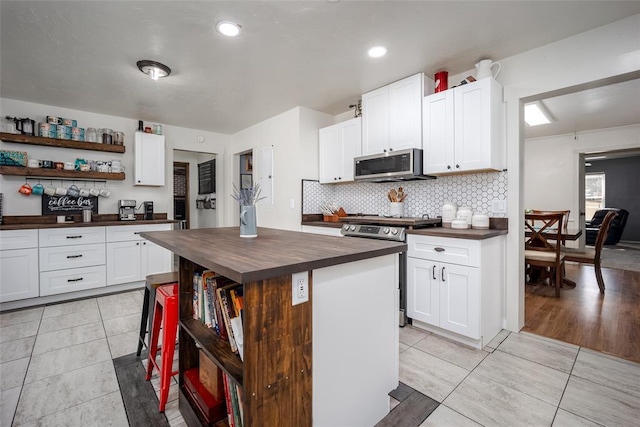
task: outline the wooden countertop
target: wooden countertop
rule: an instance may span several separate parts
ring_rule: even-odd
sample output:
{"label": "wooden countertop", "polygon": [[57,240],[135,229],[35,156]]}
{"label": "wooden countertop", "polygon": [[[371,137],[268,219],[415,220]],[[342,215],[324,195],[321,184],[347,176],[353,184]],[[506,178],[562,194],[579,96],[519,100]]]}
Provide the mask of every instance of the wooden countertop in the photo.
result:
{"label": "wooden countertop", "polygon": [[488,229],[484,230],[478,229],[457,229],[438,227],[426,228],[410,230],[406,230],[406,234],[416,235],[440,237],[458,238],[476,240],[481,240],[508,234],[508,230],[504,229]]}
{"label": "wooden countertop", "polygon": [[56,223],[57,219],[55,215],[41,216],[8,216],[3,217],[3,223],[0,227],[0,230],[16,230],[35,229],[58,228],[85,227],[132,225],[160,224],[177,223],[180,221],[168,219],[166,213],[154,214],[154,220],[144,220],[144,214],[137,214],[136,220],[132,221],[120,221],[117,214],[111,214],[93,215],[92,222],[86,223],[82,222],[80,215],[74,215],[74,222],[62,223]]}
{"label": "wooden countertop", "polygon": [[237,282],[244,283],[366,259],[406,251],[408,246],[404,243],[369,239],[345,239],[338,237],[267,228],[258,228],[258,238],[240,238],[238,227],[215,228],[141,233],[141,236],[170,250],[178,255]]}

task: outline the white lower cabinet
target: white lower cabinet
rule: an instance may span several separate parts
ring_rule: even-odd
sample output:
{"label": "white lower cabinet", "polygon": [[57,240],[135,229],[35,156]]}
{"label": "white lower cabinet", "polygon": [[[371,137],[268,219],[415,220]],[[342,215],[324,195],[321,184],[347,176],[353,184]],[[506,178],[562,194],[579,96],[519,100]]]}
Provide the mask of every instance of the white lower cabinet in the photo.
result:
{"label": "white lower cabinet", "polygon": [[105,227],[76,227],[74,228],[56,228],[39,230],[39,260],[40,282],[40,296],[45,296],[97,288],[106,287],[105,266]]}
{"label": "white lower cabinet", "polygon": [[40,273],[40,296],[45,296],[84,290],[105,287],[105,264],[96,266],[50,271]]}
{"label": "white lower cabinet", "polygon": [[407,239],[408,249],[407,274],[407,316],[413,320],[414,325],[479,348],[484,347],[504,326],[504,254],[505,240],[503,236],[482,240],[475,240],[413,235],[409,234]]}
{"label": "white lower cabinet", "polygon": [[38,248],[31,248],[29,249],[24,249],[4,250],[0,251],[0,302],[5,302],[36,297],[39,296],[38,265]]}
{"label": "white lower cabinet", "polygon": [[107,227],[107,255],[107,286],[137,281],[145,280],[147,275],[172,271],[172,252],[144,239],[138,235],[142,232],[171,230],[172,224],[160,224],[158,225],[124,226],[117,226]]}
{"label": "white lower cabinet", "polygon": [[408,258],[408,316],[413,319],[421,321],[475,339],[479,339],[479,288],[477,268],[413,258]]}

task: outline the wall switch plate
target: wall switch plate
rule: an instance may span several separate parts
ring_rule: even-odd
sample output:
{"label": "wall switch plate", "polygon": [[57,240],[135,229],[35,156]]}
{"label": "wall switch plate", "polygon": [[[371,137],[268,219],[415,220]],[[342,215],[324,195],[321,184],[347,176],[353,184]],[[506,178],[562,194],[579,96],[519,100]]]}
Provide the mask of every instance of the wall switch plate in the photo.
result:
{"label": "wall switch plate", "polygon": [[309,294],[308,271],[304,271],[306,272],[301,272],[292,274],[292,305],[296,305],[304,302],[308,302],[309,298]]}
{"label": "wall switch plate", "polygon": [[506,200],[493,200],[491,205],[492,207],[491,211],[494,213],[506,213],[507,209],[506,208]]}

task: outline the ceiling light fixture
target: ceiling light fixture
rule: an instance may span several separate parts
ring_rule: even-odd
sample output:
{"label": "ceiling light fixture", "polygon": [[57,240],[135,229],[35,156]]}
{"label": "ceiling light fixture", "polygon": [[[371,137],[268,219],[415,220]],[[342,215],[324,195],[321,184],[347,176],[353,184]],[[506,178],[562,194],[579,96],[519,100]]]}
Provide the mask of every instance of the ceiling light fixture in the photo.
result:
{"label": "ceiling light fixture", "polygon": [[370,48],[367,54],[371,57],[376,58],[384,56],[387,52],[387,48],[383,46],[375,46],[371,48]]}
{"label": "ceiling light fixture", "polygon": [[241,28],[238,24],[230,21],[221,21],[216,24],[216,28],[218,32],[226,36],[230,37],[234,37],[240,34]]}
{"label": "ceiling light fixture", "polygon": [[537,101],[530,104],[525,105],[524,109],[525,111],[525,121],[528,126],[536,126],[544,124],[548,124],[554,121],[552,116],[542,103],[541,101]]}
{"label": "ceiling light fixture", "polygon": [[155,61],[147,60],[141,60],[137,62],[137,66],[140,71],[148,75],[155,81],[159,78],[169,76],[171,72],[170,68],[163,64]]}

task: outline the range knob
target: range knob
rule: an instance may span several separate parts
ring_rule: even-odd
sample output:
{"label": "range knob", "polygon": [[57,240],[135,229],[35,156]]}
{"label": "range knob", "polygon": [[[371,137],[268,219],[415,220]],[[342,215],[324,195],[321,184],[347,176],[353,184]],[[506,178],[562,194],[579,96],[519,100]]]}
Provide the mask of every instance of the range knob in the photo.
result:
{"label": "range knob", "polygon": [[349,230],[349,226],[348,224],[344,224],[342,227],[342,228],[344,231],[348,231]]}
{"label": "range knob", "polygon": [[355,225],[351,225],[350,228],[351,231],[355,231],[356,230],[356,226]]}
{"label": "range knob", "polygon": [[383,233],[385,234],[389,234],[390,230],[388,227],[384,227],[383,229]]}
{"label": "range knob", "polygon": [[398,229],[396,228],[391,228],[391,234],[393,235],[397,235],[398,233]]}

